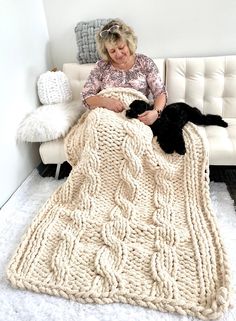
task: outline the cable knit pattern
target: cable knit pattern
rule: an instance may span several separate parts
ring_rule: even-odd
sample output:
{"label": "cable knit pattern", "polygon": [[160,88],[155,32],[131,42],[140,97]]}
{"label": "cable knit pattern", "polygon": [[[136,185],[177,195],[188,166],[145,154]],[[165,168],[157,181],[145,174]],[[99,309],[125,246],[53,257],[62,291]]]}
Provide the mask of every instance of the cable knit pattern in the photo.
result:
{"label": "cable knit pattern", "polygon": [[[66,137],[66,151],[73,168],[67,180],[48,200],[30,226],[9,265],[7,273],[12,285],[24,289],[41,292],[89,303],[103,303],[122,302],[192,316],[205,320],[218,318],[229,308],[231,288],[228,262],[211,207],[209,193],[208,157],[204,140],[196,126],[190,123],[185,126],[184,133],[187,151],[183,157],[175,153],[170,155],[164,153],[153,136],[150,128],[136,119],[126,119],[125,113],[115,113],[102,107],[85,113]],[[134,90],[115,88],[105,90],[101,94],[110,97],[119,97],[127,107],[133,99],[143,99],[142,95]]]}

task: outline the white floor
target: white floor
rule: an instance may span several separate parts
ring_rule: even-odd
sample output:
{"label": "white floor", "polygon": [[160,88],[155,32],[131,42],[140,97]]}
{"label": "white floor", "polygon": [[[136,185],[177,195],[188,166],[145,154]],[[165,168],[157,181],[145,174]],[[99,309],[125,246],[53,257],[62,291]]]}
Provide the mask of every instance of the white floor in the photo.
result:
{"label": "white floor", "polygon": [[[39,176],[36,169],[26,180],[0,211],[0,321],[26,321],[30,320],[35,321],[71,321],[75,320],[98,321],[125,321],[129,320],[142,321],[166,320],[170,321],[185,320],[183,321],[196,320],[193,318],[167,313],[162,313],[153,310],[140,307],[123,304],[97,305],[93,304],[81,304],[61,298],[15,289],[7,282],[5,270],[8,263],[24,232],[30,224],[34,216],[38,213],[39,209],[51,194],[64,180],[56,180],[52,178],[43,178]],[[213,210],[218,220],[218,224],[228,253],[232,268],[232,273],[234,277],[233,283],[236,289],[236,215],[232,200],[224,183],[211,183],[210,187]],[[228,312],[221,320],[228,321],[236,320],[236,307]]]}

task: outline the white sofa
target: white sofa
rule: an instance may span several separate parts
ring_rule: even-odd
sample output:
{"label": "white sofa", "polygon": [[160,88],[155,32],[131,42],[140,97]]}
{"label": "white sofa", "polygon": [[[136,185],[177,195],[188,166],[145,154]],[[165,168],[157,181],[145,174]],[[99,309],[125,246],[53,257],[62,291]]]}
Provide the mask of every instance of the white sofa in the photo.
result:
{"label": "white sofa", "polygon": [[[218,56],[216,57],[182,58],[154,59],[160,71],[162,78],[166,85],[168,93],[168,103],[182,101],[199,108],[204,113],[212,113],[221,115],[229,124],[228,128],[224,128],[216,126],[201,127],[202,132],[207,136],[209,152],[209,159],[210,165],[236,165],[236,56]],[[75,63],[67,63],[63,65],[63,70],[70,80],[73,94],[73,99],[80,99],[80,94],[84,84],[94,64],[86,64],[82,65]],[[40,155],[44,164],[57,164],[56,177],[58,177],[60,166],[66,159],[63,142],[63,138],[56,140],[47,142],[40,144]]]}

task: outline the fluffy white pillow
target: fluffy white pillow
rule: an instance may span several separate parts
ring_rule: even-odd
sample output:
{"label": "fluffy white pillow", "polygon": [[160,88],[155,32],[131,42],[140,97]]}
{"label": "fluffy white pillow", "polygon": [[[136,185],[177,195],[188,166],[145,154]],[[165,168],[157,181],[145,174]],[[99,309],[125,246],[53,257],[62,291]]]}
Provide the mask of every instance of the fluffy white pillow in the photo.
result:
{"label": "fluffy white pillow", "polygon": [[46,105],[39,107],[34,111],[25,116],[19,125],[17,133],[17,138],[19,141],[32,142],[43,142],[53,140],[65,136],[69,130],[83,113],[86,111],[86,108],[82,106],[80,101],[73,101],[68,103],[62,103],[50,105]]}

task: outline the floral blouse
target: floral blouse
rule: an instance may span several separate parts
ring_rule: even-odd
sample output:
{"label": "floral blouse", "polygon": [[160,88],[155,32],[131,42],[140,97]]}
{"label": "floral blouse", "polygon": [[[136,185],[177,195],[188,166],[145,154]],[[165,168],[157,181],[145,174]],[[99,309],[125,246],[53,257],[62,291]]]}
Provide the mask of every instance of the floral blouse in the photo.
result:
{"label": "floral blouse", "polygon": [[156,65],[152,59],[142,54],[136,54],[135,61],[134,65],[129,70],[125,71],[114,68],[111,63],[100,60],[96,63],[94,68],[91,72],[85,84],[81,94],[82,96],[82,100],[86,107],[88,107],[85,101],[88,97],[96,95],[97,93],[106,88],[115,87],[126,87],[135,89],[141,92],[150,99],[154,99],[163,93],[167,96],[166,89],[160,77],[159,71]]}

